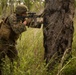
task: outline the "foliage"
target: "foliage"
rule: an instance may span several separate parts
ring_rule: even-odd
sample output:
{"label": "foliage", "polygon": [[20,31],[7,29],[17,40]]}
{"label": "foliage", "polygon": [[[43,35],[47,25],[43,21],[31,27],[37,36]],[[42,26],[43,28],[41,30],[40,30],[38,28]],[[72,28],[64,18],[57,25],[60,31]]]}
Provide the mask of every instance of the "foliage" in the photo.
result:
{"label": "foliage", "polygon": [[76,7],[76,0],[75,0],[74,5],[75,3],[75,9]]}
{"label": "foliage", "polygon": [[36,13],[40,12],[41,13],[44,9],[44,1],[42,0],[24,0],[25,2],[25,4],[28,8],[30,12],[38,12]]}
{"label": "foliage", "polygon": [[62,75],[75,75],[76,73],[76,57],[74,58],[72,58],[70,62],[66,65],[61,74]]}
{"label": "foliage", "polygon": [[0,0],[0,15],[4,17],[8,15],[13,12],[14,12],[15,7],[19,4],[23,3],[24,4],[28,7],[30,13],[31,12],[35,12],[41,14],[44,9],[44,1],[42,0]]}

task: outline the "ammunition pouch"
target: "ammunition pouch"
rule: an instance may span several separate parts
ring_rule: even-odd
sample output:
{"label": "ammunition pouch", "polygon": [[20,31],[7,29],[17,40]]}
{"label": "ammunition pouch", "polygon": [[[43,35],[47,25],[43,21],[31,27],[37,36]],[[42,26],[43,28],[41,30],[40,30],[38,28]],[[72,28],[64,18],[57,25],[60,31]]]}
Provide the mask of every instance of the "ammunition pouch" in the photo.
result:
{"label": "ammunition pouch", "polygon": [[9,26],[5,23],[2,23],[0,26],[0,39],[10,40],[9,39],[11,33],[11,30]]}

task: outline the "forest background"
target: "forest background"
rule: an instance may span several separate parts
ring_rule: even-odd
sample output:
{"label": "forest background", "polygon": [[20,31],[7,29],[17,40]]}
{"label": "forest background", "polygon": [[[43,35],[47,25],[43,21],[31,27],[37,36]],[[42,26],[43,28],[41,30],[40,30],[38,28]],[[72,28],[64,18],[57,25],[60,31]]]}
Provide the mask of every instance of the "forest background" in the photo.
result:
{"label": "forest background", "polygon": [[[44,54],[43,39],[43,24],[42,27],[40,29],[36,28],[28,28],[27,26],[27,31],[26,31],[23,33],[22,34],[18,40],[17,42],[17,44],[18,42],[17,47],[19,54],[20,62],[19,60],[20,65],[18,69],[16,66],[14,66],[15,68],[13,74],[14,75],[56,75],[55,73],[58,66],[56,66],[56,69],[52,71],[52,73],[49,72],[48,74],[47,70],[47,66],[49,65],[45,65]],[[13,10],[14,12],[16,6],[19,4],[25,4],[28,8],[30,13],[31,12],[37,12],[35,13],[40,14],[42,13],[44,9],[45,1],[43,0],[0,0],[0,20],[3,17],[5,17],[12,13],[13,13]],[[72,53],[73,58],[72,59],[68,59],[70,60],[64,65],[60,71],[61,73],[61,75],[75,75],[76,73],[76,66],[75,68],[76,64],[76,16],[75,14],[74,21],[74,34],[72,48],[73,46]],[[10,69],[9,71],[10,66],[9,68],[10,64],[9,60],[6,55],[6,58],[4,68],[4,75],[10,75]],[[76,6],[76,1],[75,4]]]}

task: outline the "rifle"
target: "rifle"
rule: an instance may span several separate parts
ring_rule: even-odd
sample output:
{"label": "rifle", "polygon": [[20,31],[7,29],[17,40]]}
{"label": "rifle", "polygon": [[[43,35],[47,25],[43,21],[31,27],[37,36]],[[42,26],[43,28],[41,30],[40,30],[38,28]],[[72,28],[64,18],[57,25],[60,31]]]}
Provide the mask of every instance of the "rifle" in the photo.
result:
{"label": "rifle", "polygon": [[22,20],[23,23],[26,18],[31,19],[33,19],[33,24],[36,25],[37,25],[37,18],[42,18],[43,17],[42,14],[38,15],[34,12],[33,13],[29,12],[28,14],[27,12],[27,16],[17,16],[18,21],[19,20]]}
{"label": "rifle", "polygon": [[37,14],[33,12],[34,13],[28,13],[29,16],[27,17],[33,19],[33,23],[35,27],[38,23],[37,20],[37,18],[42,18],[42,17],[41,13],[40,15],[37,15]]}
{"label": "rifle", "polygon": [[31,13],[33,12],[28,12],[30,13],[26,13],[29,15],[25,17],[30,18],[35,18],[33,17],[40,18],[41,16],[42,15],[37,15],[35,12]]}

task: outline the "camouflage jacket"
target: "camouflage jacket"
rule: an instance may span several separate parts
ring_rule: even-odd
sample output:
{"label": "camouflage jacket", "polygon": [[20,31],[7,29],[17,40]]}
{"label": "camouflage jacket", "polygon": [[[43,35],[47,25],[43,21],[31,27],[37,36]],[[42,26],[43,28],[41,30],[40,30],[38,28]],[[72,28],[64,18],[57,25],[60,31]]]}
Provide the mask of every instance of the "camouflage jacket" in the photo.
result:
{"label": "camouflage jacket", "polygon": [[33,18],[25,20],[27,21],[27,26],[33,28],[41,28],[41,25],[44,23],[42,22],[37,21],[37,22],[33,20]]}
{"label": "camouflage jacket", "polygon": [[8,17],[6,21],[6,22],[9,26],[11,30],[11,34],[10,35],[9,40],[15,42],[18,38],[20,34],[26,30],[26,28],[24,24],[23,25],[22,20],[17,20],[16,14],[15,13],[9,16]]}
{"label": "camouflage jacket", "polygon": [[11,28],[16,34],[21,34],[24,30],[25,32],[26,28],[24,24],[23,25],[22,20],[17,20],[16,14],[13,14],[9,16],[8,19],[9,24]]}

